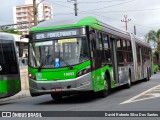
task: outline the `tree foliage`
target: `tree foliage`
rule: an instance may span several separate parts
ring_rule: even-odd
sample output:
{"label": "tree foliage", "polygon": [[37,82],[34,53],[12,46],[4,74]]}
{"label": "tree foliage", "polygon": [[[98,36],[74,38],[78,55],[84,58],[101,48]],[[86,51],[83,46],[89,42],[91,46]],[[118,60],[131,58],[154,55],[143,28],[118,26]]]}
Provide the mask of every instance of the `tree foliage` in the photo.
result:
{"label": "tree foliage", "polygon": [[0,28],[0,30],[7,33],[16,34],[20,35],[21,33],[21,32],[17,30],[11,29],[8,27],[4,27],[4,26]]}
{"label": "tree foliage", "polygon": [[160,29],[158,29],[156,35],[156,36],[158,39],[159,41],[160,39]]}
{"label": "tree foliage", "polygon": [[160,53],[160,29],[159,29],[156,34],[157,40],[157,48]]}
{"label": "tree foliage", "polygon": [[146,34],[145,38],[146,37],[148,43],[150,40],[157,41],[157,35],[156,31],[152,30],[151,30]]}

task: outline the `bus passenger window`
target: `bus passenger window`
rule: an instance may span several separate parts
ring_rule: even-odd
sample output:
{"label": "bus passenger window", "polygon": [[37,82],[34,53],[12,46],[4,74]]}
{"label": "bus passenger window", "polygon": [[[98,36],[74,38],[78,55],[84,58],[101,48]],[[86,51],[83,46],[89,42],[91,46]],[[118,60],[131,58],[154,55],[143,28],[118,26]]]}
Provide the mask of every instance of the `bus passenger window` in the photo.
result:
{"label": "bus passenger window", "polygon": [[127,49],[126,40],[122,40],[123,44],[123,50],[126,51]]}
{"label": "bus passenger window", "polygon": [[121,64],[125,61],[124,60],[123,55],[124,57],[123,52],[123,48],[122,44],[123,46],[122,41],[121,39],[117,39],[117,55],[118,63]]}
{"label": "bus passenger window", "polygon": [[107,63],[110,64],[111,64],[111,60],[110,47],[110,43],[109,36],[107,34],[103,34],[103,41],[104,45],[105,57]]}

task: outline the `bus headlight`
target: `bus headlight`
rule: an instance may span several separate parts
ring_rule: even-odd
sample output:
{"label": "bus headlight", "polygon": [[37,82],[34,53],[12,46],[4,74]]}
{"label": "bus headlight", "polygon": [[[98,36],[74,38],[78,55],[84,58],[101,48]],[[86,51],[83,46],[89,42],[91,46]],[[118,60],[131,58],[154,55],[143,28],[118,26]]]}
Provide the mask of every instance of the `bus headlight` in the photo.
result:
{"label": "bus headlight", "polygon": [[35,80],[36,78],[31,72],[30,74],[29,72],[28,77]]}
{"label": "bus headlight", "polygon": [[88,66],[86,67],[81,70],[77,72],[77,77],[78,77],[90,72],[91,70],[90,66]]}

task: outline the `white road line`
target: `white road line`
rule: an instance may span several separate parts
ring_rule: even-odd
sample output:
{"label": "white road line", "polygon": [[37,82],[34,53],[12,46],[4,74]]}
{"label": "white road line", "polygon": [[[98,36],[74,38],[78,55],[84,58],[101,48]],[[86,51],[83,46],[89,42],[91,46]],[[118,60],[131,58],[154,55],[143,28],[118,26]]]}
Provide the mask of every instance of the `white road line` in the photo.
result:
{"label": "white road line", "polygon": [[[146,98],[135,100],[136,99],[141,96],[147,93],[148,92],[149,92],[157,88],[158,87],[160,87],[160,85],[158,85],[156,86],[151,88],[133,97],[119,104],[124,104],[134,102],[148,99],[155,98],[157,96]],[[160,96],[159,95],[159,97],[160,97]]]}

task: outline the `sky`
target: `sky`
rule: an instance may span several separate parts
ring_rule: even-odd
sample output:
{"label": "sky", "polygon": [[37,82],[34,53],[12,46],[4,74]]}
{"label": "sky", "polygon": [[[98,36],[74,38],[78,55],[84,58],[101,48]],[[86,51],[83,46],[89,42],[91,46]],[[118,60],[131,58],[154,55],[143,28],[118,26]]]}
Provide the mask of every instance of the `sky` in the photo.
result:
{"label": "sky", "polygon": [[[78,15],[79,17],[90,16],[94,16],[98,18],[100,20],[108,24],[121,29],[125,30],[125,23],[120,21],[124,19],[124,15],[127,15],[128,19],[132,19],[128,23],[128,31],[133,33],[134,29],[134,25],[136,26],[137,34],[137,36],[142,37],[150,30],[158,30],[160,27],[160,0],[84,0],[77,0],[78,6]],[[74,16],[74,1],[68,0],[71,2],[67,2],[67,0],[45,0],[47,2],[52,5],[53,9],[53,20],[55,19],[54,18],[63,19],[73,18],[77,16]],[[13,24],[13,6],[20,5],[24,4],[24,0],[0,0],[1,5],[0,10],[0,25],[11,24]]]}

